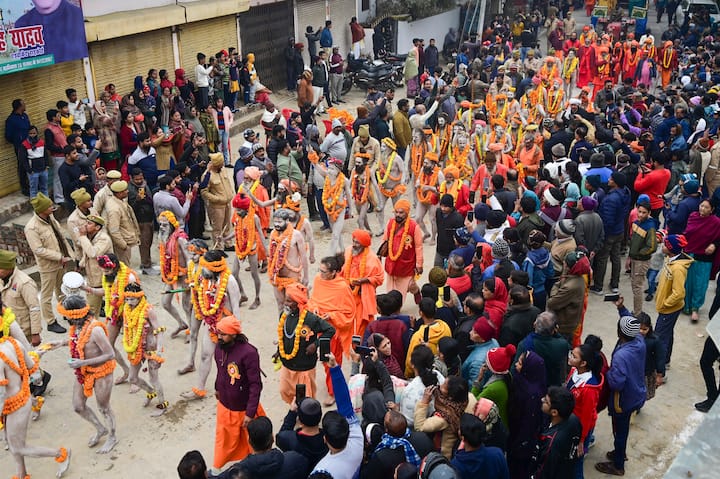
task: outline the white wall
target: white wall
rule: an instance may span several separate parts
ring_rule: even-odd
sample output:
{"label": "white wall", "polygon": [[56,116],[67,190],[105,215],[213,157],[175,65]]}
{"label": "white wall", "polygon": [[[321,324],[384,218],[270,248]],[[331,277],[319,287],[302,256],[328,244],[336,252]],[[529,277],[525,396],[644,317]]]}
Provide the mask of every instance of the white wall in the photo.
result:
{"label": "white wall", "polygon": [[366,11],[362,11],[362,0],[357,0],[356,5],[356,10],[358,13],[357,18],[359,23],[365,22],[369,18],[374,18],[376,15],[376,10],[377,0],[370,0],[369,5],[370,9]]}
{"label": "white wall", "polygon": [[412,38],[424,38],[426,47],[429,43],[429,39],[434,37],[437,48],[441,49],[446,34],[451,27],[457,29],[460,18],[460,7],[437,15],[412,22],[399,21],[397,29],[397,53],[406,53],[413,47]]}

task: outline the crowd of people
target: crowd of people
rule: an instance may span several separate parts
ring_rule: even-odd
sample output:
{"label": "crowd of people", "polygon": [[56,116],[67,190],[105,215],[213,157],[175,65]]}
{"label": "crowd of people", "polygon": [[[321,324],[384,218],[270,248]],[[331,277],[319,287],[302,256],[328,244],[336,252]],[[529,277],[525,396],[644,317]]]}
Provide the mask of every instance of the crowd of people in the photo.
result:
{"label": "crowd of people", "polygon": [[[315,116],[344,101],[331,85],[343,62],[331,40],[331,21],[318,34],[312,67],[299,71],[301,46],[289,39],[287,57],[289,90],[296,88],[299,109],[285,118],[257,78],[251,53],[241,62],[236,51],[220,52],[209,61],[199,52],[194,85],[178,70],[173,85],[164,70],[137,78],[135,91],[120,98],[110,84],[92,109],[68,89],[67,99],[48,112],[44,134],[31,125],[22,100],[14,100],[5,135],[16,147],[34,214],[24,228],[40,273],[40,289],[16,264],[16,253],[0,250],[0,397],[3,401],[3,422],[19,478],[27,477],[24,456],[54,457],[62,476],[70,465],[71,451],[26,445],[28,420],[39,418],[50,375],[40,367],[42,354],[68,345],[73,370],[73,409],[96,429],[89,446],[107,454],[117,445],[116,418],[110,405],[114,385],[129,382],[161,418],[171,407],[161,382],[164,348],[177,348],[168,341],[162,315],[146,296],[142,276],[156,276],[164,285],[159,305],[176,323],[168,338],[187,337],[188,360],[178,375],[191,375],[194,386],[181,394],[186,401],[208,397],[207,381],[215,363],[216,433],[212,475],[200,452],[190,451],[179,461],[179,478],[581,478],[600,412],[606,409],[611,418],[614,442],[595,469],[608,475],[624,475],[631,416],[664,384],[673,351],[674,328],[682,313],[699,322],[710,280],[717,277],[720,256],[719,44],[702,20],[685,20],[659,47],[648,30],[641,38],[598,32],[593,25],[576,26],[570,9],[496,18],[477,42],[463,43],[450,73],[439,66],[435,40],[417,39],[405,62],[406,97],[395,102],[395,90],[369,90],[356,117],[333,115],[322,137]],[[254,310],[261,305],[261,287],[271,288],[277,307],[277,346],[273,361],[279,376],[279,395],[289,409],[275,436],[260,399],[266,402],[254,332],[242,327],[243,307]],[[240,86],[262,105],[264,137],[249,128],[233,164],[228,138]],[[617,306],[617,337],[610,358],[603,353],[603,340],[584,326],[591,292]],[[705,413],[713,406],[719,392],[713,364],[720,358],[716,344],[708,337],[700,360],[708,398],[695,405]],[[314,279],[317,230],[330,232],[327,256],[320,256]],[[41,341],[42,321],[52,333],[67,333],[59,318],[69,321],[70,333],[64,340]],[[550,47],[542,58],[536,44],[544,22]],[[632,306],[618,292],[624,274],[629,274]],[[354,50],[365,47],[358,29],[351,26]],[[319,361],[325,372],[325,386],[316,384]],[[153,242],[157,242],[159,265],[152,265]],[[100,418],[86,400],[95,394]],[[66,217],[66,228],[55,216],[59,206]],[[426,263],[434,265],[421,283]],[[709,319],[720,307],[717,295]],[[244,287],[252,280],[254,297]]]}

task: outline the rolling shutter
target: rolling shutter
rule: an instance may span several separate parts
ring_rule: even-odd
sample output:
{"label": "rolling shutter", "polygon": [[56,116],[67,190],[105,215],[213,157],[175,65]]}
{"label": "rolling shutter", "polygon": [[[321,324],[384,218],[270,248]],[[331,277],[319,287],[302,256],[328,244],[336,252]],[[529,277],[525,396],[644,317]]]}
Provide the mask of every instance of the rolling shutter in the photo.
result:
{"label": "rolling shutter", "polygon": [[293,17],[291,3],[287,0],[279,2],[252,7],[249,11],[239,14],[241,42],[242,40],[242,54],[255,53],[255,66],[261,83],[271,89],[282,89],[286,87],[286,70],[284,52],[289,37],[293,36]]}
{"label": "rolling shutter", "polygon": [[339,52],[343,58],[346,58],[351,48],[351,34],[349,25],[351,17],[356,16],[356,5],[355,0],[334,0],[329,2],[330,18],[332,22],[332,29],[333,43],[339,47]]}
{"label": "rolling shutter", "polygon": [[44,125],[47,123],[45,114],[47,110],[56,108],[56,101],[66,99],[65,90],[71,87],[77,90],[79,98],[87,98],[82,60],[76,60],[21,72],[0,76],[0,101],[4,114],[0,127],[3,131],[3,136],[0,142],[0,197],[4,196],[20,189],[17,176],[17,160],[12,146],[4,140],[4,120],[10,112],[12,101],[17,98],[23,99],[26,104],[27,112],[32,124],[38,127],[42,137]]}
{"label": "rolling shutter", "polygon": [[231,46],[237,47],[237,28],[235,15],[229,15],[195,22],[179,26],[180,62],[186,73],[186,77],[194,82],[196,81],[194,70],[197,63],[196,54],[201,51],[209,58],[222,50],[226,50]]}
{"label": "rolling shutter", "polygon": [[[306,66],[312,65],[308,52],[308,42],[305,34],[307,26],[312,26],[315,33],[325,24],[326,16],[325,0],[296,0],[296,8],[298,23],[298,29],[296,41],[301,42],[305,45],[303,52],[303,58]],[[316,44],[319,52],[319,40]]]}
{"label": "rolling shutter", "polygon": [[[159,70],[164,69],[174,73],[174,65],[171,30],[167,27],[149,32],[90,43],[89,48],[95,83],[96,94],[99,95],[107,84],[111,83],[115,84],[117,93],[122,96],[134,90],[134,77],[140,74],[144,80],[149,70],[153,68]],[[175,79],[171,73],[170,78]]]}

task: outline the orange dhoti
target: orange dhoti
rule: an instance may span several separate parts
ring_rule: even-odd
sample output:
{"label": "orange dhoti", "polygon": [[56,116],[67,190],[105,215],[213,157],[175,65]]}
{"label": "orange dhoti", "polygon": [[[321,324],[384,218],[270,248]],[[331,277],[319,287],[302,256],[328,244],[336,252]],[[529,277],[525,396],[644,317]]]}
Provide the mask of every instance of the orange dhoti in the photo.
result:
{"label": "orange dhoti", "polygon": [[296,384],[306,384],[306,397],[315,398],[317,389],[316,382],[316,368],[303,371],[293,371],[284,366],[280,368],[279,386],[279,390],[281,397],[286,404],[291,404],[295,398]]}
{"label": "orange dhoti", "polygon": [[[251,451],[248,441],[247,429],[242,426],[245,416],[245,411],[234,411],[227,408],[219,401],[217,402],[215,446],[213,466],[219,469],[229,462],[242,460],[249,455]],[[258,405],[256,417],[265,416],[265,412],[261,405]]]}

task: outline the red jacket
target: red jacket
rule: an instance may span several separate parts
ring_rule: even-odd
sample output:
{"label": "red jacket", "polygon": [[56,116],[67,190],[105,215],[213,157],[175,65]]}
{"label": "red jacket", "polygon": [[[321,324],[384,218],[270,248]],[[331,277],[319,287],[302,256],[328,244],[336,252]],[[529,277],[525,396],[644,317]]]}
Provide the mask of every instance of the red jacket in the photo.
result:
{"label": "red jacket", "polygon": [[637,176],[634,185],[635,191],[639,194],[647,194],[650,199],[650,205],[653,210],[664,207],[664,200],[663,196],[672,173],[667,169],[663,168],[658,170],[653,170],[647,173],[642,173]]}
{"label": "red jacket", "polygon": [[[573,412],[578,418],[582,426],[582,430],[580,443],[582,444],[589,433],[595,426],[598,415],[597,407],[602,389],[604,385],[604,377],[601,373],[599,380],[599,384],[583,384],[578,387],[573,386],[569,389],[575,400],[575,406]],[[566,385],[572,377],[575,368],[571,368],[566,381]]]}

